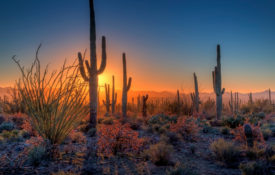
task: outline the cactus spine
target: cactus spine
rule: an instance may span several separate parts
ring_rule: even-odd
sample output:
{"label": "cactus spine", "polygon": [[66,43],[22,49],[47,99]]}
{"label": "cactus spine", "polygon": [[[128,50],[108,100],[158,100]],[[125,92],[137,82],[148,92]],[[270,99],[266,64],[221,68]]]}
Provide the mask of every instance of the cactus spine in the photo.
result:
{"label": "cactus spine", "polygon": [[115,78],[116,77],[112,76],[112,114],[116,113],[115,112],[115,108],[117,100],[117,93],[115,93]]}
{"label": "cactus spine", "polygon": [[126,56],[124,52],[122,57],[123,65],[123,84],[122,101],[122,114],[124,119],[126,119],[127,111],[127,94],[130,89],[132,80],[131,76],[128,80],[128,83],[127,81],[127,77],[126,60]]}
{"label": "cactus spine", "polygon": [[85,59],[79,51],[78,55],[79,63],[79,68],[83,79],[87,82],[89,82],[89,88],[90,108],[90,127],[96,128],[97,112],[97,104],[98,106],[97,97],[98,79],[98,75],[102,73],[105,69],[106,65],[106,40],[104,36],[102,38],[102,59],[101,64],[99,69],[97,69],[96,47],[96,36],[95,17],[93,0],[89,0],[90,6],[90,64],[86,59],[85,63],[87,71],[87,73],[86,74],[83,62],[84,64],[84,59]]}
{"label": "cactus spine", "polygon": [[216,95],[216,118],[218,121],[221,117],[222,111],[222,95],[224,94],[225,90],[226,89],[222,88],[221,74],[221,70],[220,51],[220,45],[217,45],[217,67],[216,65],[214,71],[212,71],[213,83],[213,88]]}
{"label": "cactus spine", "polygon": [[195,92],[190,94],[191,96],[192,101],[196,112],[198,113],[199,111],[199,103],[200,105],[199,93],[198,86],[197,77],[195,73],[193,74],[194,78],[194,82]]}
{"label": "cactus spine", "polygon": [[144,118],[147,117],[147,103],[146,103],[148,99],[148,94],[145,95],[147,96],[143,96],[142,99],[143,103],[142,112]]}
{"label": "cactus spine", "polygon": [[106,114],[108,115],[110,111],[110,104],[111,106],[110,101],[110,88],[109,84],[107,84],[109,85],[105,84],[105,102],[103,99],[103,104],[105,105],[106,109]]}

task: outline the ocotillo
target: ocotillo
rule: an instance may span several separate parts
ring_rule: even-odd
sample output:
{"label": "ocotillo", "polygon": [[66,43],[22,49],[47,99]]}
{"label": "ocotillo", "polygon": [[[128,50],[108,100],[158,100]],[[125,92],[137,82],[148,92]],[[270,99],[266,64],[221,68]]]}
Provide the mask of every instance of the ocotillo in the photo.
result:
{"label": "ocotillo", "polygon": [[112,76],[112,84],[113,82],[112,87],[112,114],[116,113],[115,112],[115,108],[117,100],[117,93],[115,93],[115,78],[116,77]]}
{"label": "ocotillo", "polygon": [[142,111],[143,117],[147,117],[147,103],[146,103],[148,99],[148,94],[145,94],[147,95],[142,97],[143,105]]}
{"label": "ocotillo", "polygon": [[131,76],[128,80],[128,83],[127,81],[127,77],[126,60],[126,56],[124,52],[123,54],[122,60],[123,62],[123,84],[122,101],[122,112],[123,118],[125,121],[127,114],[127,94],[130,89],[132,80]]}
{"label": "ocotillo", "polygon": [[96,47],[96,33],[95,20],[94,7],[93,0],[90,0],[90,51],[90,64],[86,59],[85,63],[87,71],[87,73],[86,74],[83,62],[84,64],[84,59],[85,59],[79,51],[78,55],[79,63],[79,67],[81,74],[83,78],[86,82],[89,82],[89,86],[90,114],[90,127],[96,128],[97,112],[97,101],[98,75],[101,74],[105,70],[106,64],[106,41],[104,35],[102,38],[102,59],[101,64],[99,69],[97,68]]}
{"label": "ocotillo", "polygon": [[220,49],[220,45],[217,45],[217,65],[215,67],[214,71],[212,71],[213,83],[213,88],[216,95],[216,118],[218,121],[221,117],[222,111],[222,95],[224,94],[225,90],[226,89],[222,88],[221,69],[221,62]]}

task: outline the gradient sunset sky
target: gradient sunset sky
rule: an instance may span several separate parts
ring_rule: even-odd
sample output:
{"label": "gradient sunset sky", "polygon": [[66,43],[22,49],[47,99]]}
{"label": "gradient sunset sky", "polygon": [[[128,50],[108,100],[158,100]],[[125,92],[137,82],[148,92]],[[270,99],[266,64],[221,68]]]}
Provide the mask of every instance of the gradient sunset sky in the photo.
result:
{"label": "gradient sunset sky", "polygon": [[[193,89],[193,72],[197,73],[200,91],[213,92],[211,72],[216,64],[216,45],[221,43],[222,83],[226,91],[253,92],[269,89],[275,90],[275,0],[269,0],[145,0],[95,0],[96,25],[98,41],[98,59],[100,59],[100,37],[105,34],[107,41],[107,66],[105,72],[100,78],[100,83],[110,82],[112,74],[116,76],[116,86],[120,90],[122,75],[122,52],[126,52],[128,75],[133,77],[132,90],[153,90],[160,91],[164,90],[173,91],[179,89],[188,92]],[[6,0],[0,2],[0,87],[12,86],[20,74],[18,69],[11,58],[14,54],[26,67],[34,58],[36,48],[42,43],[40,58],[45,66],[48,62],[52,68],[59,68],[66,57],[69,61],[75,60],[78,51],[84,52],[84,50],[89,48],[89,9],[88,0]]]}

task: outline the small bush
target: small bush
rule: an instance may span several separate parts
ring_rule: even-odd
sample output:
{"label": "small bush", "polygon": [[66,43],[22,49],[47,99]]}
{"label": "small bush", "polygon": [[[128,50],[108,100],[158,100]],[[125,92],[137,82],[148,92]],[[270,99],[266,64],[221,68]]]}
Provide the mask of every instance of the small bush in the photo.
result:
{"label": "small bush", "polygon": [[214,155],[217,160],[222,162],[229,166],[233,166],[237,161],[240,155],[240,153],[239,148],[233,145],[233,143],[229,142],[227,142],[223,139],[219,139],[211,143],[210,148]]}
{"label": "small bush", "polygon": [[221,128],[220,133],[221,131],[221,134],[225,135],[229,135],[230,133],[230,129],[226,127],[222,127],[224,128]]}
{"label": "small bush", "polygon": [[190,167],[178,162],[173,168],[166,172],[167,175],[197,175],[199,174],[194,171],[195,170],[190,169],[192,168]]}
{"label": "small bush", "polygon": [[14,123],[10,122],[3,122],[0,126],[0,133],[5,130],[8,131],[12,131],[15,127]]}
{"label": "small bush", "polygon": [[173,122],[170,127],[170,130],[173,132],[179,133],[183,138],[185,140],[194,141],[196,138],[197,134],[199,130],[199,129],[194,119],[193,118],[181,117],[179,117],[177,123],[173,124]]}
{"label": "small bush", "polygon": [[38,166],[47,156],[46,155],[46,149],[44,147],[40,146],[36,146],[30,150],[28,154],[28,160],[30,164],[34,166]]}
{"label": "small bush", "polygon": [[160,166],[164,165],[168,165],[171,164],[171,155],[173,151],[173,146],[171,145],[169,145],[164,142],[159,142],[159,143],[152,145],[150,145],[149,149],[145,151],[145,155],[156,165]]}
{"label": "small bush", "polygon": [[112,118],[107,118],[103,120],[103,124],[108,125],[112,125],[114,122]]}
{"label": "small bush", "polygon": [[0,117],[0,126],[5,120],[5,119],[1,114]]}
{"label": "small bush", "polygon": [[125,154],[138,153],[142,147],[143,145],[144,139],[138,137],[138,132],[131,129],[129,124],[124,124],[123,126],[120,122],[116,121],[113,125],[107,125],[99,127],[98,134],[99,138],[98,139],[98,153],[108,157],[121,153]]}
{"label": "small bush", "polygon": [[223,119],[224,125],[230,127],[228,128],[233,128],[233,129],[238,127],[239,126],[244,124],[245,118],[241,116],[237,116],[236,118],[232,116],[228,117]]}
{"label": "small bush", "polygon": [[270,129],[266,128],[261,130],[262,132],[262,133],[264,140],[268,140],[270,136],[271,138],[272,134],[272,131]]}
{"label": "small bush", "polygon": [[252,162],[244,163],[240,164],[239,168],[241,169],[242,173],[242,175],[272,175],[272,171],[270,166],[267,162],[261,161],[254,162],[256,161]]}
{"label": "small bush", "polygon": [[86,143],[86,139],[82,132],[78,132],[73,130],[70,134],[69,136],[73,144],[74,143]]}

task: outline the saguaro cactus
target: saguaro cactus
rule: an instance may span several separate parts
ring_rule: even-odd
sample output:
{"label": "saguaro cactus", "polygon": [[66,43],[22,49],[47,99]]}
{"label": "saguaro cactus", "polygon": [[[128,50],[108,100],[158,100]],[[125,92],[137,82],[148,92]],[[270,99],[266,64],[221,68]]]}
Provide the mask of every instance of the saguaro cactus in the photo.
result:
{"label": "saguaro cactus", "polygon": [[239,110],[239,96],[238,92],[235,92],[235,114],[238,114]]}
{"label": "saguaro cactus", "polygon": [[116,113],[115,112],[115,108],[117,100],[117,93],[115,93],[115,78],[116,77],[112,76],[112,114]]}
{"label": "saguaro cactus", "polygon": [[272,104],[271,93],[270,87],[269,89],[269,104]]}
{"label": "saguaro cactus", "polygon": [[146,103],[148,99],[148,94],[145,94],[147,95],[142,97],[143,104],[142,111],[143,117],[147,117],[147,103]]}
{"label": "saguaro cactus", "polygon": [[245,136],[246,137],[247,147],[252,148],[254,144],[253,135],[253,131],[250,125],[249,124],[245,124],[243,127]]}
{"label": "saguaro cactus", "polygon": [[85,59],[79,51],[78,55],[79,63],[79,68],[83,79],[87,82],[89,82],[89,90],[90,110],[90,127],[96,127],[97,113],[97,97],[98,79],[98,75],[102,73],[105,69],[106,65],[106,40],[104,36],[102,38],[102,57],[101,64],[98,70],[98,68],[97,68],[96,47],[96,36],[95,17],[93,0],[89,0],[90,6],[90,64],[86,59],[85,63],[87,71],[87,74],[84,67],[84,59]]}
{"label": "saguaro cactus", "polygon": [[103,99],[103,104],[105,105],[106,111],[107,116],[108,115],[110,111],[110,104],[111,106],[110,101],[110,88],[109,84],[107,84],[109,85],[105,84],[105,102]]}
{"label": "saguaro cactus", "polygon": [[221,117],[222,111],[222,95],[224,94],[225,90],[226,89],[222,88],[221,73],[221,64],[220,57],[221,59],[220,52],[220,45],[217,45],[217,67],[216,65],[214,71],[212,71],[213,83],[214,93],[215,91],[216,97],[216,118],[218,121]]}
{"label": "saguaro cactus", "polygon": [[177,92],[177,109],[178,115],[179,117],[181,113],[181,109],[180,98],[180,94],[178,89]]}
{"label": "saguaro cactus", "polygon": [[141,102],[140,98],[141,100],[140,93],[137,98],[137,112],[141,111],[140,110]]}
{"label": "saguaro cactus", "polygon": [[252,93],[249,93],[248,97],[249,95],[249,101],[248,102],[249,104],[253,104],[253,102]]}
{"label": "saguaro cactus", "polygon": [[231,90],[231,94],[229,102],[229,103],[230,110],[233,116],[234,113],[234,108],[233,95]]}
{"label": "saguaro cactus", "polygon": [[126,119],[127,111],[127,94],[130,89],[131,85],[132,79],[130,76],[127,83],[127,77],[126,60],[126,55],[124,52],[122,58],[123,64],[123,84],[122,101],[122,114],[124,119]]}
{"label": "saguaro cactus", "polygon": [[197,77],[195,73],[193,74],[194,78],[194,82],[195,92],[190,94],[191,96],[191,97],[193,104],[194,107],[196,112],[198,113],[199,111],[199,103],[200,105],[199,93],[198,86]]}

